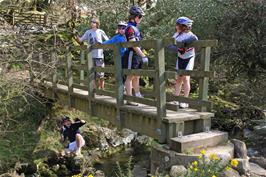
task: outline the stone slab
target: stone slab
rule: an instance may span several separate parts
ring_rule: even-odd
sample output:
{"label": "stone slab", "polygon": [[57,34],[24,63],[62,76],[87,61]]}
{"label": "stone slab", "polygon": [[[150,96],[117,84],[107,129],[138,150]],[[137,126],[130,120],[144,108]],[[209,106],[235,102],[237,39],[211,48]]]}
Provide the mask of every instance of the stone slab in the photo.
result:
{"label": "stone slab", "polygon": [[210,131],[208,132],[204,132],[188,135],[180,137],[171,138],[170,147],[171,149],[181,153],[185,152],[190,151],[196,148],[201,148],[212,147],[217,145],[226,143],[228,140],[228,134],[227,132],[215,131]]}

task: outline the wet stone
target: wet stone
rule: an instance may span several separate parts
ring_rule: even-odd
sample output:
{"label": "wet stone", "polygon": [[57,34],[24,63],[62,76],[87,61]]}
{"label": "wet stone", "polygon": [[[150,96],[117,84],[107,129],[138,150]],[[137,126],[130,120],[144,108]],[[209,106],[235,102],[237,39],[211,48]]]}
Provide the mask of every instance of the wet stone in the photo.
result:
{"label": "wet stone", "polygon": [[236,158],[248,159],[247,158],[247,149],[246,144],[242,141],[236,139],[232,139],[231,141],[234,145],[234,154]]}
{"label": "wet stone", "polygon": [[178,176],[179,177],[183,177],[187,172],[187,170],[184,166],[180,165],[175,165],[171,167],[170,173],[170,177],[174,177]]}

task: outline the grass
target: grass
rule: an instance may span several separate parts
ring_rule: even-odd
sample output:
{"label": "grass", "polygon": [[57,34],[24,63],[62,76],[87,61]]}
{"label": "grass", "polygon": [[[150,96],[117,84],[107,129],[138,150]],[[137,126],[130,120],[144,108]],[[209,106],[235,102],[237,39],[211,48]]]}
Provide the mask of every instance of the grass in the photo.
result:
{"label": "grass", "polygon": [[3,133],[0,132],[0,174],[7,171],[9,168],[14,167],[15,162],[22,162],[43,161],[40,159],[45,159],[48,155],[60,152],[63,148],[63,145],[59,142],[60,138],[59,130],[60,128],[59,123],[61,119],[62,115],[67,115],[73,118],[80,117],[78,118],[84,119],[88,122],[87,125],[94,124],[105,126],[108,126],[108,122],[103,120],[96,117],[90,117],[84,113],[73,109],[70,110],[62,107],[56,104],[53,108],[51,112],[50,116],[43,105],[37,105],[37,103],[34,103],[35,105],[32,109],[26,110],[24,114],[18,117],[14,118],[14,121],[8,121],[7,123],[9,132]]}
{"label": "grass", "polygon": [[28,110],[25,110],[25,112],[19,116],[16,117],[11,120],[5,120],[5,131],[1,132],[0,137],[1,141],[0,142],[0,172],[5,170],[12,165],[18,161],[23,161],[29,159],[31,159],[31,155],[39,139],[39,136],[37,132],[39,122],[40,122],[41,118],[45,112],[45,108],[41,106],[39,107],[33,107]]}

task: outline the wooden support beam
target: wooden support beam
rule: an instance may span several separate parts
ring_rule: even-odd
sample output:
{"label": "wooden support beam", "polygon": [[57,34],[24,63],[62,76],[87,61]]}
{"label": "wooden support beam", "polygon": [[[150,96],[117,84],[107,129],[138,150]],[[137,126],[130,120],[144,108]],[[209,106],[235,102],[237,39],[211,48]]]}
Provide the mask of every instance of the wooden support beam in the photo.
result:
{"label": "wooden support beam", "polygon": [[[85,51],[84,50],[80,50],[80,62],[81,66],[85,66]],[[80,80],[83,81],[84,81],[84,69],[80,69]]]}
{"label": "wooden support beam", "polygon": [[139,103],[152,106],[157,106],[156,101],[151,99],[143,98],[136,97],[134,96],[124,95],[124,99],[130,101]]}
{"label": "wooden support beam", "polygon": [[[56,99],[57,83],[58,81],[57,72],[57,68],[55,67],[53,72],[52,83],[53,97],[52,95],[53,99]],[[55,51],[52,51],[51,56],[52,63],[53,61],[55,64],[55,66],[57,62],[56,53]]]}
{"label": "wooden support beam", "polygon": [[72,98],[73,90],[73,75],[72,66],[73,62],[72,61],[71,53],[69,50],[66,54],[67,63],[67,67],[66,69],[67,73],[68,85],[68,106],[71,107],[73,106],[73,96]]}
{"label": "wooden support beam", "polygon": [[124,124],[124,117],[121,108],[124,104],[124,89],[123,78],[122,61],[122,57],[120,54],[120,44],[116,44],[114,50],[114,56],[115,72],[115,76],[116,82],[115,86],[116,98],[116,108],[117,112],[116,117],[117,124],[119,129],[122,129]]}
{"label": "wooden support beam", "polygon": [[94,67],[95,72],[99,72],[112,73],[112,74],[116,72],[114,67],[112,66],[107,66],[103,68],[101,67]]}
{"label": "wooden support beam", "polygon": [[190,76],[196,78],[200,78],[207,77],[211,78],[215,76],[215,73],[211,71],[197,71],[183,70],[179,70],[177,71],[167,71],[165,72],[166,76],[166,79],[177,79],[175,78],[179,75],[183,75]]}
{"label": "wooden support beam", "polygon": [[131,75],[142,76],[155,77],[156,72],[155,70],[151,70],[137,69],[132,70],[130,69],[123,69],[123,73],[126,75]]}
{"label": "wooden support beam", "polygon": [[[200,66],[200,70],[203,71],[209,71],[210,62],[210,58],[211,48],[209,47],[205,47],[207,48],[202,48],[201,51]],[[199,80],[199,99],[202,100],[208,100],[208,86],[209,78],[205,77]],[[202,105],[200,109],[200,111],[205,111],[209,110],[207,106]]]}
{"label": "wooden support beam", "polygon": [[155,81],[154,86],[156,95],[157,107],[157,127],[156,131],[158,135],[158,138],[160,143],[164,143],[166,140],[166,128],[162,122],[163,118],[166,117],[166,90],[165,86],[166,82],[165,75],[165,53],[162,40],[158,40],[157,42],[156,40],[155,57],[155,71],[156,69]]}
{"label": "wooden support beam", "polygon": [[89,48],[90,49],[86,50],[87,54],[87,63],[88,69],[87,67],[88,75],[87,73],[88,87],[88,99],[89,103],[88,106],[88,113],[92,116],[94,114],[93,111],[93,100],[95,97],[94,89],[94,85],[95,75],[93,67],[92,50],[89,46]]}

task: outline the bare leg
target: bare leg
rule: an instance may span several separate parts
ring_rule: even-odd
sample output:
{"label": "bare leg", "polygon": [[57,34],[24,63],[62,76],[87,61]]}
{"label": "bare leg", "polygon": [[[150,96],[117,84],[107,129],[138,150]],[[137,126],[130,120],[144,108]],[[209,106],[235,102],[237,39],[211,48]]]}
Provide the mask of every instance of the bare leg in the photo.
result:
{"label": "bare leg", "polygon": [[183,82],[184,86],[183,84],[184,90],[184,96],[187,97],[189,96],[190,90],[190,76],[184,76],[183,78]]}
{"label": "bare leg", "polygon": [[80,135],[76,134],[76,140],[77,148],[80,148],[81,146],[81,139]]}
{"label": "bare leg", "polygon": [[176,80],[175,91],[175,95],[178,96],[179,96],[181,91],[183,79],[182,80],[183,76],[177,76]]}
{"label": "bare leg", "polygon": [[135,76],[127,76],[125,83],[126,90],[126,94],[132,96],[132,81],[134,77]]}
{"label": "bare leg", "polygon": [[135,92],[136,93],[140,92],[139,84],[140,76],[134,76],[132,82],[133,87]]}
{"label": "bare leg", "polygon": [[102,89],[103,91],[105,82],[104,78],[100,78],[99,81],[99,89]]}

